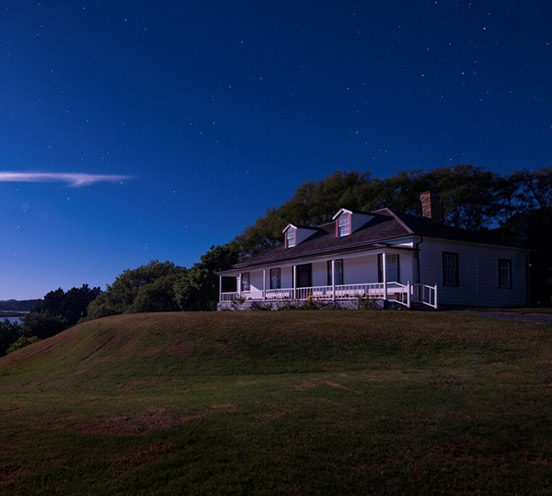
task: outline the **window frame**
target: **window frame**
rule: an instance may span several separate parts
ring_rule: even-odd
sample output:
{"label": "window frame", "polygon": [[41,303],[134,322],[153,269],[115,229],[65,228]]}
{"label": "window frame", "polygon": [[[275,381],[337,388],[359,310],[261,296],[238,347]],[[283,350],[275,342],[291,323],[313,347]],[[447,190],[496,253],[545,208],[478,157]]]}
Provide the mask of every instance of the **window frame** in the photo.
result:
{"label": "window frame", "polygon": [[[281,268],[273,268],[271,269],[270,270],[270,289],[281,289]],[[274,284],[274,277],[276,277],[277,284]]]}
{"label": "window frame", "polygon": [[[379,253],[377,256],[378,266],[378,282],[383,282],[383,254]],[[386,253],[386,264],[389,265],[389,257],[393,256],[393,257],[397,256],[397,281],[395,281],[400,283],[400,254],[394,254]],[[388,282],[393,282],[388,276],[387,279]]]}
{"label": "window frame", "polygon": [[[240,282],[240,288],[241,292],[249,292],[251,291],[250,278],[250,272],[243,272],[245,273],[241,273]],[[247,279],[247,289],[245,289],[245,279]]]}
{"label": "window frame", "polygon": [[[343,237],[347,236],[351,234],[351,215],[344,213],[337,218],[337,222],[336,229],[337,237]],[[341,223],[343,218],[346,222]],[[343,233],[342,231],[343,228]]]}
{"label": "window frame", "polygon": [[[291,228],[287,230],[285,236],[286,236],[285,240],[285,244],[286,248],[296,247],[296,230]],[[293,240],[292,244],[290,244],[290,238]]]}
{"label": "window frame", "polygon": [[[497,267],[498,269],[498,288],[505,289],[512,289],[512,259],[507,259],[499,258]],[[505,262],[507,270],[507,274],[506,272],[507,277],[506,284],[502,280],[502,270],[501,264]]]}
{"label": "window frame", "polygon": [[[343,259],[337,259],[333,261],[335,262],[336,281],[335,285],[344,285],[344,266]],[[332,270],[331,259],[327,263],[327,285],[332,287]],[[337,271],[339,265],[340,267],[340,272]]]}
{"label": "window frame", "polygon": [[[454,287],[459,287],[459,254],[455,252],[450,252],[442,251],[442,276],[443,286]],[[446,266],[446,259],[455,261],[453,276],[454,281],[452,283],[448,276],[452,273],[452,269],[447,267]]]}

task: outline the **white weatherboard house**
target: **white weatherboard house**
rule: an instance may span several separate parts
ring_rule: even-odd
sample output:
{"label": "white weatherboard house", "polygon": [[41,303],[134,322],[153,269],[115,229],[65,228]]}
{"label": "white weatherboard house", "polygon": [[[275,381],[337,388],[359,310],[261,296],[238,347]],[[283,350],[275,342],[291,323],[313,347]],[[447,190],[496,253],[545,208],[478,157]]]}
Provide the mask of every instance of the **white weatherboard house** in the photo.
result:
{"label": "white weatherboard house", "polygon": [[[448,227],[433,221],[431,196],[429,192],[421,194],[423,217],[395,212],[386,208],[367,213],[355,212],[342,208],[335,215],[332,222],[315,228],[288,224],[283,232],[284,242],[280,245],[243,260],[234,265],[232,269],[220,273],[221,287],[218,309],[245,309],[261,305],[273,308],[304,302],[308,300],[348,308],[357,308],[363,301],[374,300],[379,304],[391,303],[409,308],[414,304],[437,308],[441,306],[466,306],[499,307],[525,306],[528,301],[528,250],[506,244],[483,234]],[[236,278],[236,291],[222,292],[222,277]]]}

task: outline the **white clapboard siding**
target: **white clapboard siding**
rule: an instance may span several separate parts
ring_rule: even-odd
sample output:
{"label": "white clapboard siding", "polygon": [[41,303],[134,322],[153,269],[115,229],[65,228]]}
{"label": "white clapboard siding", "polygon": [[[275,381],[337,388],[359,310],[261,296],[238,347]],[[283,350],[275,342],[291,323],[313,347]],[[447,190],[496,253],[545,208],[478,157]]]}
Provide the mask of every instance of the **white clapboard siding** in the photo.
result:
{"label": "white clapboard siding", "polygon": [[[429,238],[425,238],[419,246],[420,252],[420,279],[426,284],[438,284],[439,304],[454,305],[498,307],[504,307],[523,306],[527,304],[527,251],[512,248]],[[443,286],[442,252],[458,253],[459,277],[459,286]],[[499,288],[498,281],[498,259],[507,259],[512,261],[512,288]]]}

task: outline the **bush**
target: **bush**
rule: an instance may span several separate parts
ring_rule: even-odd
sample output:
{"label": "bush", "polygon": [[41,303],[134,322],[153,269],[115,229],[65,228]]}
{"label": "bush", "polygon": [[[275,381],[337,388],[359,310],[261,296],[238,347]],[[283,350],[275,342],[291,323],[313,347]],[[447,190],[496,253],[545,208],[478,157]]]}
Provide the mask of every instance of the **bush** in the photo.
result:
{"label": "bush", "polygon": [[256,311],[268,311],[272,310],[272,308],[270,304],[261,303],[261,302],[256,301],[251,304],[250,309]]}
{"label": "bush", "polygon": [[6,318],[0,321],[0,356],[4,355],[11,345],[17,341],[21,335],[20,330],[20,325],[9,322]]}
{"label": "bush", "polygon": [[48,312],[32,312],[22,317],[23,325],[23,334],[30,336],[35,336],[40,339],[44,339],[53,336],[66,329],[69,325],[68,321],[60,315],[53,315]]}
{"label": "bush", "polygon": [[38,337],[34,336],[27,336],[23,335],[16,341],[6,350],[6,354],[8,354],[18,350],[41,340]]}

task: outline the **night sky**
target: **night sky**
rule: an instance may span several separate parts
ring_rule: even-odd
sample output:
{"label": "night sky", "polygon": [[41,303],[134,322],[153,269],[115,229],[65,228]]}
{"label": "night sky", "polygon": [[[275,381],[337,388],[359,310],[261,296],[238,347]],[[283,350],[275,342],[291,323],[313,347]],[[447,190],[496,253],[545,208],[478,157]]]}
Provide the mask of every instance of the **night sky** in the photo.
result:
{"label": "night sky", "polygon": [[508,1],[230,1],[51,1],[1,0],[0,5],[0,299],[39,297],[60,286],[66,290],[84,283],[103,288],[121,272],[159,258],[190,267],[211,245],[228,242],[272,206],[281,204],[306,180],[323,178],[337,169],[367,171],[384,178],[401,170],[471,163],[501,173],[552,166],[552,2],[543,0]]}

